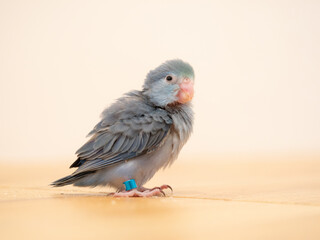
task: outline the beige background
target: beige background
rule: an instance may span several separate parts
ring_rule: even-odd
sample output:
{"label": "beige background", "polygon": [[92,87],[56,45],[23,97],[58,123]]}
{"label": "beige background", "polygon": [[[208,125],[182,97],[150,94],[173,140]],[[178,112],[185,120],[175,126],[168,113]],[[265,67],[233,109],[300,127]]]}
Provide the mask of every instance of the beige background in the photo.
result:
{"label": "beige background", "polygon": [[314,1],[74,1],[2,1],[0,3],[0,150],[0,161],[27,159],[37,160],[67,159],[74,160],[74,153],[85,140],[85,136],[97,122],[102,109],[127,91],[140,88],[147,72],[167,59],[181,58],[191,63],[196,71],[196,93],[194,101],[196,116],[195,130],[192,138],[183,151],[183,156],[238,153],[319,152],[320,148],[320,27],[320,1]]}
{"label": "beige background", "polygon": [[[0,239],[151,239],[243,239],[320,240],[320,70],[320,1],[90,1],[70,0],[8,1],[0,0]],[[164,61],[173,58],[182,58],[194,66],[196,74],[196,93],[194,101],[196,116],[194,133],[178,160],[170,169],[159,171],[145,187],[152,187],[170,183],[174,190],[166,198],[120,199],[107,197],[107,193],[115,190],[107,188],[78,188],[71,186],[52,188],[49,183],[72,172],[67,166],[75,159],[74,152],[85,140],[85,136],[98,121],[100,112],[113,101],[127,91],[140,88],[147,72]]]}

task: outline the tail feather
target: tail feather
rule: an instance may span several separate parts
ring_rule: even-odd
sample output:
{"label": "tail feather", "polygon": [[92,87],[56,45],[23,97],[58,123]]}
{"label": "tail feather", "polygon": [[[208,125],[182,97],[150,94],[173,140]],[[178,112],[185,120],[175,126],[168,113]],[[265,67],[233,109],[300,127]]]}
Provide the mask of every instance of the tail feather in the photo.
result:
{"label": "tail feather", "polygon": [[75,183],[78,180],[86,176],[95,172],[97,171],[85,171],[87,172],[82,172],[70,175],[57,180],[50,184],[55,187],[59,187]]}
{"label": "tail feather", "polygon": [[68,168],[74,168],[79,167],[87,160],[78,158],[74,163],[73,161],[73,164]]}

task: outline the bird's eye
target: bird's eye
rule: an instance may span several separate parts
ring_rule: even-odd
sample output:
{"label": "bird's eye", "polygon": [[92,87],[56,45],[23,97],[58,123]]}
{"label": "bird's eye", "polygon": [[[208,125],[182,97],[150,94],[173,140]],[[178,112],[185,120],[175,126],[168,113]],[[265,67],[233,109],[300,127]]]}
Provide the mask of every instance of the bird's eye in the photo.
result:
{"label": "bird's eye", "polygon": [[171,81],[173,79],[172,76],[168,75],[167,77],[166,75],[166,80],[169,81]]}

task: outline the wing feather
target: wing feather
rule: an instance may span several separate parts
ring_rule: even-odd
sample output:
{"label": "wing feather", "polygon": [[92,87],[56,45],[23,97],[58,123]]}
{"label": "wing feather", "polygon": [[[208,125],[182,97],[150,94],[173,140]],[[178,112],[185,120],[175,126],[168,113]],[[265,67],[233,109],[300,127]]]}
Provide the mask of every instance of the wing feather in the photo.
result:
{"label": "wing feather", "polygon": [[[104,111],[102,119],[89,134],[91,135],[91,139],[76,152],[78,156],[77,164],[71,165],[74,167],[79,167],[75,173],[98,170],[107,167],[152,151],[159,147],[169,132],[172,124],[172,120],[168,112],[160,108],[150,108],[150,106],[141,104],[141,100],[127,102],[128,105],[133,104],[133,106],[124,108],[116,112],[116,107],[111,106],[109,111]],[[138,102],[143,108],[135,109]]]}
{"label": "wing feather", "polygon": [[122,146],[126,140],[126,136],[123,135],[119,137],[115,143],[112,148],[112,152],[114,153],[118,153]]}

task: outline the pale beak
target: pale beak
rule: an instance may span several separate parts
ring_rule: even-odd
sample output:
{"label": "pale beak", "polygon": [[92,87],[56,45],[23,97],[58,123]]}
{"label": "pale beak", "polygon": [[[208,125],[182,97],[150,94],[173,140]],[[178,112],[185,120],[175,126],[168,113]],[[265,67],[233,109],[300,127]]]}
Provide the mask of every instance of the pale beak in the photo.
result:
{"label": "pale beak", "polygon": [[180,88],[178,94],[177,93],[178,101],[178,102],[183,104],[188,102],[192,100],[194,93],[194,86],[193,88],[194,83],[189,78],[185,78],[179,85]]}

